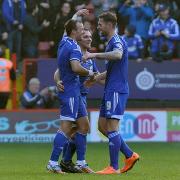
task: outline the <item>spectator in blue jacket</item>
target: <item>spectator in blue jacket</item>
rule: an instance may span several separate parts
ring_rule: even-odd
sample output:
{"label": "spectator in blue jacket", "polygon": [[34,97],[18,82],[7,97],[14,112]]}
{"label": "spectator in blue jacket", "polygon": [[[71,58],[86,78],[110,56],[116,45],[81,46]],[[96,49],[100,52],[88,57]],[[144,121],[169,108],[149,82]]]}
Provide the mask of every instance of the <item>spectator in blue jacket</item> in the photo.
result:
{"label": "spectator in blue jacket", "polygon": [[136,33],[141,36],[144,40],[147,40],[148,38],[148,32],[149,26],[154,16],[154,14],[153,10],[148,4],[148,0],[136,0],[134,5],[132,0],[126,0],[123,5],[119,8],[119,12],[122,17],[129,17],[129,21],[128,25],[134,25],[136,29]]}
{"label": "spectator in blue jacket", "polygon": [[177,21],[170,17],[169,12],[170,14],[170,10],[169,7],[165,4],[160,4],[159,7],[159,16],[155,19],[152,22],[149,29],[149,36],[151,40],[151,47],[150,52],[153,59],[157,61],[161,61],[164,59],[171,59],[173,54],[174,48],[174,44],[176,40],[178,40],[180,35],[179,28]]}
{"label": "spectator in blue jacket", "polygon": [[4,0],[2,5],[2,9],[3,17],[5,21],[7,30],[8,30],[8,36],[7,45],[10,50],[11,53],[14,52],[17,54],[17,60],[20,61],[21,59],[21,50],[22,32],[24,19],[26,14],[25,5],[25,1],[23,0]]}
{"label": "spectator in blue jacket", "polygon": [[130,60],[137,60],[138,62],[142,60],[144,53],[143,54],[144,46],[141,38],[137,33],[136,35],[136,30],[135,26],[131,25],[130,25],[126,27],[124,36],[123,36],[126,42],[127,42],[128,48],[128,55]]}

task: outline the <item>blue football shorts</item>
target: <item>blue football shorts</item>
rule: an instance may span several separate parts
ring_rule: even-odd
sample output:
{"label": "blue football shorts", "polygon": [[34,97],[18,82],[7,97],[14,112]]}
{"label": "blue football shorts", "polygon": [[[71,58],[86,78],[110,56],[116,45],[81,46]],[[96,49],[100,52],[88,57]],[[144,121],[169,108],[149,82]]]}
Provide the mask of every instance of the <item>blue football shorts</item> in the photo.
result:
{"label": "blue football shorts", "polygon": [[72,97],[66,97],[60,98],[61,103],[61,107],[60,107],[61,109],[60,120],[77,121],[75,120],[81,117],[84,117],[88,115],[86,107],[81,96],[74,96]]}
{"label": "blue football shorts", "polygon": [[117,119],[119,120],[123,118],[124,110],[125,112],[126,103],[128,98],[128,94],[122,94],[118,92],[112,91],[108,92],[105,92],[102,101],[100,111],[100,117],[105,117],[107,119]]}

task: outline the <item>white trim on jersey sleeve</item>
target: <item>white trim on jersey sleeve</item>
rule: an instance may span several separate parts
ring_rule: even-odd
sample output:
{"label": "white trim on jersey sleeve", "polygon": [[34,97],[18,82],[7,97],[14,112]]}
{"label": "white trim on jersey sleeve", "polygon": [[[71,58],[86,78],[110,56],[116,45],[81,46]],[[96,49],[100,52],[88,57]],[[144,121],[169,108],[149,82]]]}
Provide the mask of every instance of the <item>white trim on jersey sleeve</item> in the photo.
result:
{"label": "white trim on jersey sleeve", "polygon": [[73,61],[75,60],[76,61],[82,61],[80,59],[76,58],[72,58],[68,60]]}
{"label": "white trim on jersey sleeve", "polygon": [[[123,52],[123,48],[121,43],[119,41],[118,46],[119,47],[114,47],[113,50],[121,50],[119,51]],[[117,43],[116,44],[117,46]]]}
{"label": "white trim on jersey sleeve", "polygon": [[119,47],[114,47],[113,50],[120,50],[123,54],[123,47],[121,42],[121,38],[120,40],[119,36],[114,36],[115,42],[113,43],[117,44],[115,45]]}
{"label": "white trim on jersey sleeve", "polygon": [[77,51],[81,53],[81,50],[77,48],[78,49],[74,49],[72,50]]}
{"label": "white trim on jersey sleeve", "polygon": [[67,39],[67,42],[71,45],[73,44]]}

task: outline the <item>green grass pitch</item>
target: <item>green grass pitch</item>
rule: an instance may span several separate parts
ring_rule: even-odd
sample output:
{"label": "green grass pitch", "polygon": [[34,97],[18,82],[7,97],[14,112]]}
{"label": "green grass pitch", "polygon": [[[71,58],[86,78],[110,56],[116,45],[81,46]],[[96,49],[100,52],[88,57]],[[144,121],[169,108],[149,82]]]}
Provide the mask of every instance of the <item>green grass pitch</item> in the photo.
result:
{"label": "green grass pitch", "polygon": [[[50,179],[57,180],[61,179],[66,180],[72,179],[77,180],[109,180],[113,179],[124,180],[180,180],[180,143],[130,143],[129,145],[137,152],[139,153],[141,157],[140,161],[136,164],[132,170],[125,174],[117,175],[108,175],[86,174],[68,174],[60,175],[56,174],[48,173],[45,168],[50,155],[52,144],[0,144],[0,180],[52,180]],[[100,170],[105,167],[108,163],[109,159],[108,154],[108,147],[106,143],[100,143],[98,144],[88,144],[87,155],[87,160],[89,164],[95,171]],[[124,157],[121,155],[120,167],[123,163],[122,159]]]}

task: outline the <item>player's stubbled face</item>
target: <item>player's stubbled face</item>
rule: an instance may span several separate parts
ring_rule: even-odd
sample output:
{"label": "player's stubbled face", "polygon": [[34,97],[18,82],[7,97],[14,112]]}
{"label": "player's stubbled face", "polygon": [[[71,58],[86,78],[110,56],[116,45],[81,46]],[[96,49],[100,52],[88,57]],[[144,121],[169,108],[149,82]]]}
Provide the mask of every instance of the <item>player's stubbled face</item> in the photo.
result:
{"label": "player's stubbled face", "polygon": [[79,42],[80,46],[84,47],[82,48],[90,49],[91,48],[92,36],[90,32],[89,31],[85,31],[83,35],[82,36],[81,40]]}
{"label": "player's stubbled face", "polygon": [[76,25],[76,39],[77,41],[81,40],[81,38],[84,32],[84,27],[82,23],[78,22]]}
{"label": "player's stubbled face", "polygon": [[103,19],[99,18],[98,23],[98,24],[97,28],[100,33],[105,36],[107,35],[107,29],[108,31],[107,27],[108,29],[107,24]]}

